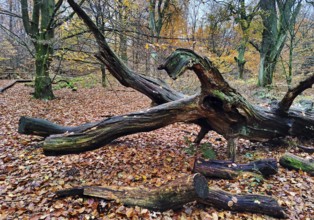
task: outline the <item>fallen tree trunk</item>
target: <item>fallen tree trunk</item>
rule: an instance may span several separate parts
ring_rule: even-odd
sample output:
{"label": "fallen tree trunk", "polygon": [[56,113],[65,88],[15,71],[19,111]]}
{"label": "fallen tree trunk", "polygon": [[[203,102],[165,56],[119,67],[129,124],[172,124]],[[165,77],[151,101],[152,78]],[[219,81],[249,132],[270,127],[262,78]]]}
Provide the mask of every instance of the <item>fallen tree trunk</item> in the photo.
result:
{"label": "fallen tree trunk", "polygon": [[204,199],[208,197],[208,190],[207,181],[201,174],[195,174],[180,178],[163,186],[156,188],[132,187],[120,187],[110,186],[106,187],[90,186],[59,191],[55,194],[59,196],[80,195],[91,196],[105,199],[106,200],[114,200],[129,206],[138,206],[154,210],[162,211],[181,208],[185,204],[202,198]]}
{"label": "fallen tree trunk", "polygon": [[[181,75],[187,69],[193,69],[201,82],[201,92],[193,96],[177,100],[132,114],[121,116],[116,116],[93,124],[87,130],[80,127],[73,128],[72,132],[57,136],[53,135],[47,138],[44,142],[43,147],[45,151],[55,155],[67,153],[77,153],[98,148],[121,136],[144,131],[149,131],[177,122],[182,122],[201,121],[209,127],[219,133],[225,136],[229,141],[239,137],[256,141],[265,141],[270,139],[288,136],[292,136],[314,138],[314,120],[311,116],[306,118],[303,114],[296,111],[291,111],[286,114],[280,114],[276,111],[254,107],[224,81],[220,73],[207,58],[203,58],[189,50],[181,49],[176,51],[170,56],[162,67],[174,79]],[[38,134],[49,134],[42,131],[44,126],[37,126],[41,129],[37,131],[35,126],[30,125],[29,133]],[[18,129],[22,131],[26,129]]]}
{"label": "fallen tree trunk", "polygon": [[280,165],[286,168],[291,169],[297,170],[301,170],[308,173],[309,175],[314,176],[314,160],[307,160],[297,156],[290,153],[285,153],[280,159],[279,161]]}
{"label": "fallen tree trunk", "polygon": [[[91,124],[70,128],[59,127],[51,124],[52,127],[56,127],[59,129],[52,129],[48,126],[40,126],[37,122],[33,127],[31,119],[27,129],[19,128],[21,133],[27,130],[27,134],[37,134],[45,136],[57,134],[53,132],[67,131],[65,135],[49,136],[44,142],[43,147],[45,151],[55,155],[67,153],[77,153],[98,148],[121,136],[138,132],[149,131],[177,122],[191,122],[200,125],[202,129],[195,141],[199,142],[210,129],[222,134],[227,140],[234,142],[234,138],[242,138],[255,141],[264,141],[287,136],[314,138],[314,117],[313,112],[305,112],[290,109],[290,105],[295,97],[302,91],[310,87],[314,82],[314,76],[302,82],[293,90],[287,92],[293,96],[286,95],[276,109],[265,109],[252,105],[225,81],[217,68],[213,66],[212,62],[190,50],[184,49],[177,49],[160,68],[165,70],[171,78],[176,79],[188,69],[194,71],[201,83],[201,92],[192,97],[187,97],[172,89],[163,82],[133,72],[118,58],[108,45],[105,38],[86,14],[73,0],[68,1],[74,10],[83,20],[93,33],[100,48],[97,57],[124,86],[129,86],[146,95],[154,102],[158,104],[167,103],[141,112],[122,116],[118,116]],[[235,158],[235,144],[228,144],[231,158]],[[171,108],[175,105],[181,105],[175,111]],[[111,126],[111,121],[115,121],[116,126]],[[137,125],[132,127],[129,123],[133,123]],[[129,118],[135,116],[131,122]]]}
{"label": "fallen tree trunk", "polygon": [[[91,126],[87,125],[87,129],[81,126],[73,128],[72,132],[68,132],[64,134],[56,135],[52,135],[46,138],[43,144],[44,153],[47,155],[59,155],[73,153],[78,153],[99,148],[109,143],[116,138],[130,134],[150,131],[179,121],[186,122],[194,118],[195,119],[199,118],[197,101],[197,97],[192,97],[181,100],[175,101],[154,107],[146,110],[121,116],[116,116],[106,119]],[[74,128],[80,131],[78,132],[73,132]],[[45,126],[48,122],[44,122]]]}
{"label": "fallen tree trunk", "polygon": [[14,80],[14,81],[10,83],[6,86],[2,88],[0,88],[0,93],[2,93],[8,89],[12,87],[17,83],[21,83],[32,82],[32,80],[26,79],[22,79],[18,80]]}
{"label": "fallen tree trunk", "polygon": [[221,209],[242,212],[260,213],[275,217],[282,218],[287,217],[284,211],[273,198],[267,196],[253,195],[234,195],[221,190],[212,189],[208,187],[206,179],[201,174],[195,174],[180,178],[163,186],[156,188],[134,187],[122,187],[110,186],[104,187],[92,186],[78,187],[55,192],[59,196],[71,196],[75,195],[84,196],[89,196],[101,198],[108,200],[114,200],[128,206],[139,206],[153,210],[162,211],[181,208],[184,204],[195,201]]}
{"label": "fallen tree trunk", "polygon": [[241,172],[254,172],[262,175],[266,177],[270,175],[274,175],[278,172],[277,161],[274,159],[266,159],[254,161],[247,164],[236,164],[232,162],[228,161],[222,161],[214,160],[208,161],[201,159],[195,160],[193,171],[194,172],[203,174],[206,177],[214,178],[233,179],[237,177]]}

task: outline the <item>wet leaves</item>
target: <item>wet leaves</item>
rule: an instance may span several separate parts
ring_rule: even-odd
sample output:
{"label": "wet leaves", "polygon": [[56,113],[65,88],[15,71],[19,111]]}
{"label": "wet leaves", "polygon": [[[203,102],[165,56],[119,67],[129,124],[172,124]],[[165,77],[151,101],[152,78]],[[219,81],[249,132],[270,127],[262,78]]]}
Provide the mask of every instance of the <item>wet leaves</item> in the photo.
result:
{"label": "wet leaves", "polygon": [[[41,138],[17,134],[18,121],[20,116],[27,116],[43,118],[65,125],[70,126],[103,119],[103,116],[117,115],[143,109],[150,105],[150,101],[142,95],[125,88],[114,91],[102,88],[82,89],[77,92],[72,92],[66,89],[56,91],[57,99],[47,102],[33,99],[30,94],[33,90],[18,84],[13,88],[0,95],[0,219],[151,219],[268,219],[268,216],[246,213],[234,213],[188,203],[182,210],[162,212],[155,212],[139,207],[127,207],[113,202],[92,198],[79,198],[75,197],[55,198],[55,191],[77,186],[87,185],[150,186],[160,186],[179,177],[191,172],[195,157],[199,152],[191,155],[186,152],[187,146],[185,138],[191,141],[195,138],[198,131],[198,126],[177,123],[152,132],[135,134],[121,138],[102,148],[97,150],[77,155],[68,155],[57,157],[45,157],[39,145]],[[278,174],[267,179],[259,179],[260,176],[243,173],[236,180],[209,180],[209,186],[215,186],[233,193],[255,193],[265,195],[270,195],[278,199],[278,202],[288,208],[289,219],[310,219],[314,214],[314,194],[313,190],[314,182],[313,178],[301,171],[290,171],[280,167]],[[247,141],[240,140],[239,161],[243,163],[258,159],[271,157],[278,158],[285,152],[287,148],[266,148],[258,144],[254,145]],[[224,138],[214,132],[210,132],[203,141],[211,143],[211,147],[216,153],[217,159],[226,159],[226,144]],[[312,156],[297,149],[290,149],[300,156],[307,157]],[[237,203],[237,197],[233,197],[227,204],[231,206]]]}

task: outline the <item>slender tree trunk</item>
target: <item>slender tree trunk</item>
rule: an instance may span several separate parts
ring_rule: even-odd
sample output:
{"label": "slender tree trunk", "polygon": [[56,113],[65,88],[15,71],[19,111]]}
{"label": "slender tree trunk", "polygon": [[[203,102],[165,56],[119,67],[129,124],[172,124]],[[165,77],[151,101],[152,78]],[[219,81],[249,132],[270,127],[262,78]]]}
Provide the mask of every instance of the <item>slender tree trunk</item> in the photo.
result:
{"label": "slender tree trunk", "polygon": [[295,25],[295,19],[299,12],[299,9],[301,5],[301,0],[288,0],[284,2],[278,1],[268,0],[264,0],[260,2],[261,9],[265,12],[262,17],[264,28],[262,36],[262,41],[260,51],[260,67],[258,81],[258,85],[263,87],[272,84],[273,76],[277,62],[285,43],[287,37],[287,33],[290,28]]}
{"label": "slender tree trunk", "polygon": [[36,71],[35,84],[35,88],[34,97],[38,99],[43,99],[50,100],[54,98],[54,95],[52,91],[52,84],[51,79],[49,75],[49,70],[51,59],[50,61],[52,54],[52,50],[53,49],[49,48],[49,45],[38,43],[37,42],[35,46],[36,50],[35,65]]}
{"label": "slender tree trunk", "polygon": [[105,65],[103,64],[101,64],[101,69],[102,83],[102,87],[104,87],[104,89],[107,85],[106,72]]}
{"label": "slender tree trunk", "polygon": [[235,57],[235,59],[237,63],[238,67],[239,75],[238,75],[240,79],[243,79],[244,77],[244,68],[246,61],[244,57],[244,56],[246,49],[246,43],[248,42],[242,42],[238,49],[238,57]]}
{"label": "slender tree trunk", "polygon": [[128,61],[127,50],[127,38],[123,33],[119,35],[120,44],[119,47],[120,56],[123,61],[126,62]]}
{"label": "slender tree trunk", "polygon": [[126,21],[127,17],[126,13],[127,9],[126,9],[127,7],[123,5],[124,3],[120,0],[119,1],[119,9],[120,7],[118,18],[119,18],[120,26],[121,32],[120,30],[119,37],[119,54],[122,60],[127,63],[128,59],[127,52],[127,38],[123,31],[126,27]]}

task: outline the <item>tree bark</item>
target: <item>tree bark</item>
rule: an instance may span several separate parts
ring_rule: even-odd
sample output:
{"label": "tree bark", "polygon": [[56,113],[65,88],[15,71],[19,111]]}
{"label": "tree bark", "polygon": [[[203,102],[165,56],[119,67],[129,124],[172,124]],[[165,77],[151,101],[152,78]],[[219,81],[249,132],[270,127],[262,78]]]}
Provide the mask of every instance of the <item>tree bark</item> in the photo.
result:
{"label": "tree bark", "polygon": [[288,153],[286,153],[281,157],[279,161],[280,165],[286,168],[298,170],[301,170],[308,173],[309,175],[314,176],[314,161],[312,160],[307,160],[292,154]]}
{"label": "tree bark", "polygon": [[195,161],[193,171],[194,172],[203,174],[206,177],[214,178],[233,179],[237,177],[241,172],[254,172],[262,175],[266,177],[270,175],[274,175],[278,172],[277,161],[274,159],[266,159],[254,161],[247,164],[236,164],[230,161],[216,161],[218,160],[208,161],[199,159]]}

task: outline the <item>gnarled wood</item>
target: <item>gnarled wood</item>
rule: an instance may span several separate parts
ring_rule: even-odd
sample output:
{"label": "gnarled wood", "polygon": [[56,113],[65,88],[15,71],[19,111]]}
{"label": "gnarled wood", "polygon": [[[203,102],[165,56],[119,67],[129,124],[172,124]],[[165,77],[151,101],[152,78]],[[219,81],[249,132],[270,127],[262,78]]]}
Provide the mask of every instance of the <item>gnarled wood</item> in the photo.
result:
{"label": "gnarled wood", "polygon": [[[175,105],[180,104],[180,110],[175,113],[179,114],[176,118],[167,104],[156,108],[161,110],[153,116],[148,112],[139,114],[142,117],[152,117],[152,122],[157,119],[162,121],[152,125],[145,125],[146,121],[137,120],[137,132],[134,127],[131,133],[128,127],[125,131],[122,127],[129,123],[128,115],[98,122],[101,126],[92,128],[96,130],[85,130],[80,128],[72,134],[67,134],[62,137],[50,137],[46,139],[43,145],[47,150],[57,152],[59,148],[61,153],[68,152],[59,144],[64,143],[67,145],[76,145],[78,149],[74,146],[70,147],[70,152],[81,152],[87,150],[91,150],[110,142],[115,138],[132,133],[152,130],[179,121],[190,122],[194,122],[206,129],[212,129],[231,140],[238,137],[257,141],[264,141],[279,137],[292,136],[314,138],[314,119],[313,114],[308,113],[306,118],[302,112],[291,110],[284,115],[278,113],[278,111],[259,108],[252,105],[227,83],[223,78],[218,69],[214,67],[211,61],[198,55],[193,51],[185,49],[179,49],[174,52],[160,68],[165,69],[170,76],[174,79],[183,74],[185,70],[190,69],[194,71],[198,77],[201,83],[201,92],[195,98],[194,107],[184,105],[189,98],[185,98],[182,94],[176,92],[169,87],[159,81],[138,74],[128,69],[126,65],[115,55],[106,42],[104,37],[85,13],[74,1],[70,0],[70,4],[76,12],[84,21],[94,34],[100,47],[100,51],[98,57],[121,83],[126,86],[130,86],[148,96],[156,103],[163,103],[177,100]],[[119,120],[119,134],[114,135],[113,127],[104,128],[114,120]],[[112,135],[100,138],[104,130]],[[35,130],[30,132],[39,134],[42,132],[35,131],[39,127],[33,126]],[[198,142],[203,135],[204,132],[198,136]],[[141,122],[144,128],[139,130]],[[184,112],[184,116],[179,112]],[[190,115],[194,116],[188,119]]]}
{"label": "gnarled wood", "polygon": [[[80,152],[95,149],[108,143],[118,137],[129,134],[146,131],[150,131],[176,122],[199,122],[221,134],[231,140],[238,137],[256,141],[263,141],[275,138],[290,136],[314,138],[314,119],[310,117],[305,118],[302,113],[293,110],[286,115],[279,114],[275,111],[259,108],[253,106],[231,87],[224,80],[218,69],[206,58],[201,57],[191,50],[183,49],[178,49],[168,58],[166,62],[161,68],[165,69],[168,73],[174,79],[183,74],[185,70],[190,69],[196,73],[201,83],[201,92],[191,97],[184,98],[151,108],[138,113],[131,114],[123,116],[117,116],[95,123],[95,126],[89,129],[68,134],[48,137],[44,142],[43,147],[46,153],[59,154]],[[34,133],[40,133],[35,130]]]}
{"label": "gnarled wood", "polygon": [[197,159],[194,164],[193,172],[200,173],[207,177],[215,178],[232,179],[236,178],[240,172],[254,172],[262,175],[267,177],[267,176],[276,174],[278,172],[277,161],[274,159],[266,159],[254,161],[247,164],[236,164],[230,161],[226,161],[212,160],[207,161],[202,159]]}

